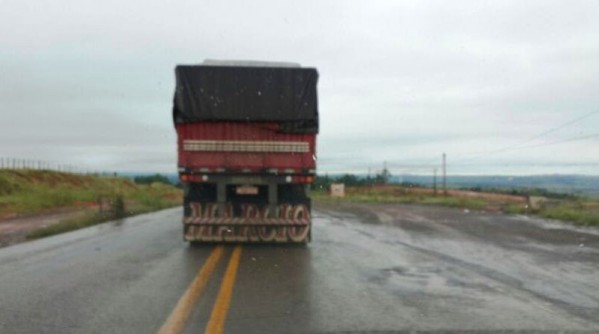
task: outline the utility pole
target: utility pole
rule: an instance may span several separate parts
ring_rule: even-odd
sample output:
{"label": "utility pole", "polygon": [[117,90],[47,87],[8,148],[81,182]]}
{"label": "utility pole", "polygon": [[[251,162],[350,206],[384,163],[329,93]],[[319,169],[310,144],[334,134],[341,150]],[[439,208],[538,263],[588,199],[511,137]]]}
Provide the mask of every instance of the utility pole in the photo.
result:
{"label": "utility pole", "polygon": [[442,164],[443,182],[443,190],[444,196],[447,196],[447,192],[446,175],[446,155],[447,154],[443,153],[442,158]]}
{"label": "utility pole", "polygon": [[384,163],[383,170],[381,174],[382,174],[383,184],[387,184],[388,182],[388,174],[387,165],[387,161],[384,161]]}
{"label": "utility pole", "polygon": [[434,168],[433,181],[433,186],[434,194],[436,197],[437,193],[437,168]]}

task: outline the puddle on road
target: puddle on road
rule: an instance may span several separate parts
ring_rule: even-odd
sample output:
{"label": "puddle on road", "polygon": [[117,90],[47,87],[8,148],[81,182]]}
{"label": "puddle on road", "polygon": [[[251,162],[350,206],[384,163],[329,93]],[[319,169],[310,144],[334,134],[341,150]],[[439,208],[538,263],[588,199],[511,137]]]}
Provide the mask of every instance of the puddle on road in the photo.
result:
{"label": "puddle on road", "polygon": [[470,296],[477,291],[484,292],[493,291],[493,289],[482,282],[462,279],[457,273],[452,273],[446,270],[447,268],[436,266],[418,266],[410,267],[394,266],[396,267],[384,268],[379,270],[368,278],[369,282],[391,290],[395,294],[401,297],[409,295],[423,295],[423,297],[438,297],[465,298],[472,299]]}

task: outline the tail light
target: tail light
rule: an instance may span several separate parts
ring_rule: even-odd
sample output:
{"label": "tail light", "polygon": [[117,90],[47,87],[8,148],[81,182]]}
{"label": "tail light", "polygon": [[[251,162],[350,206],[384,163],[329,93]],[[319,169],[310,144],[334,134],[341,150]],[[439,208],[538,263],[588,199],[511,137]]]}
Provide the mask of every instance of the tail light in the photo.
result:
{"label": "tail light", "polygon": [[180,180],[183,182],[204,182],[208,181],[209,178],[208,175],[203,175],[185,174],[180,174]]}
{"label": "tail light", "polygon": [[292,179],[292,183],[312,183],[313,181],[313,177],[311,176],[293,176]]}

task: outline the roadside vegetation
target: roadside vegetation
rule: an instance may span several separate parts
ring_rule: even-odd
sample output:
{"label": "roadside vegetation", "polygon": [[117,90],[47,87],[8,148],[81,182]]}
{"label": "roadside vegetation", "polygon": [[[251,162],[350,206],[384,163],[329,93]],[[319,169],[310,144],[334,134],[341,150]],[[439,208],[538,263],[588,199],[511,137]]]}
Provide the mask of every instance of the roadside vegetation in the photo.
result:
{"label": "roadside vegetation", "polygon": [[579,197],[580,198],[564,200],[540,207],[541,208],[533,208],[526,206],[510,205],[504,210],[506,213],[519,214],[527,214],[540,216],[546,218],[559,220],[573,223],[577,225],[586,226],[599,226],[599,201],[591,199]]}
{"label": "roadside vegetation", "polygon": [[[476,188],[449,189],[446,196],[440,188],[436,192],[431,188],[416,184],[383,184],[374,182],[384,180],[380,174],[371,179],[361,178],[351,175],[345,175],[337,178],[325,176],[317,178],[313,184],[311,197],[316,201],[327,202],[405,203],[431,204],[468,209],[531,215],[563,221],[583,226],[599,226],[599,200],[582,196],[552,192],[540,188],[526,189],[516,189],[496,188],[490,189]],[[341,198],[330,197],[328,190],[332,182],[345,183],[345,196]]]}
{"label": "roadside vegetation", "polygon": [[345,196],[342,198],[337,198],[331,197],[327,191],[319,190],[312,191],[311,196],[314,200],[321,201],[342,201],[353,202],[376,203],[412,203],[431,204],[472,209],[483,209],[488,203],[484,199],[470,198],[464,198],[448,196],[421,194],[412,192],[410,188],[406,188],[401,186],[360,186],[358,187],[346,187]]}
{"label": "roadside vegetation", "polygon": [[86,213],[79,218],[68,220],[31,232],[28,238],[37,238],[64,232],[100,223],[106,221],[180,205],[182,198],[182,191],[169,184],[161,182],[146,182],[138,184],[126,178],[116,177],[71,174],[51,171],[29,170],[0,170],[0,218],[7,218],[20,215],[32,215],[64,209],[81,210]]}
{"label": "roadside vegetation", "polygon": [[147,175],[135,176],[133,180],[137,184],[144,184],[161,183],[170,185],[171,184],[170,180],[166,176],[159,174],[156,174],[152,175]]}

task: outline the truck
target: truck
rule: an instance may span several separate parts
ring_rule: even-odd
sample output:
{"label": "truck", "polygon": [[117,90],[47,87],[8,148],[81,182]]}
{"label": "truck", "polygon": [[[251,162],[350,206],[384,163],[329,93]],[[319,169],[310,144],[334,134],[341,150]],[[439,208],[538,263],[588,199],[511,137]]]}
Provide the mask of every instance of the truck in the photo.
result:
{"label": "truck", "polygon": [[318,71],[314,68],[306,68],[294,63],[215,61],[208,60],[198,65],[178,65],[175,69],[176,85],[173,104],[173,118],[177,136],[178,166],[179,178],[184,190],[183,207],[183,239],[192,243],[236,242],[277,243],[308,243],[312,236],[311,202],[308,190],[316,174],[316,139],[319,128],[317,97]]}

